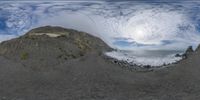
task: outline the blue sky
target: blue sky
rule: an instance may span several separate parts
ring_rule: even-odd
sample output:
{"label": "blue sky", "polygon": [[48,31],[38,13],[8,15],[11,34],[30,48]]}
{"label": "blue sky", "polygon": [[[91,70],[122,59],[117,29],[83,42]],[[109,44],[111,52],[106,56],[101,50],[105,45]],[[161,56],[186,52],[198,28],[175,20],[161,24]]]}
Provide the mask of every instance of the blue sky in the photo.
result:
{"label": "blue sky", "polygon": [[[50,0],[42,0],[46,2],[36,1],[26,0],[19,2],[14,2],[11,0],[8,2],[0,2],[0,41],[6,40],[12,38],[17,37],[24,34],[29,30],[33,28],[47,25],[60,26],[68,28],[72,28],[78,30],[87,32],[102,39],[111,46],[115,48],[122,49],[184,49],[190,45],[197,46],[200,42],[200,14],[198,13],[200,10],[200,2],[193,0],[179,0],[175,2],[172,0],[133,0],[135,1],[130,0],[121,2],[121,0],[80,0],[76,0],[77,2],[70,2],[70,0],[66,0],[69,2],[53,2]],[[59,0],[62,1],[67,1],[65,0]],[[85,1],[83,2],[78,2],[79,1]]]}

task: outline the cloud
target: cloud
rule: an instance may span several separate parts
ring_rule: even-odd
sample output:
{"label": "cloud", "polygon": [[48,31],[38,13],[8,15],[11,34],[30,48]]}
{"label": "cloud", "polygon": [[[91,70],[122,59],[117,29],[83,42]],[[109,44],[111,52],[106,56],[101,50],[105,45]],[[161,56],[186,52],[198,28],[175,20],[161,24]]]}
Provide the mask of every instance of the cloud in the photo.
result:
{"label": "cloud", "polygon": [[[67,28],[71,28],[87,32],[91,34],[99,37],[111,46],[115,48],[124,49],[134,49],[138,48],[145,49],[185,49],[189,45],[196,46],[200,41],[199,23],[197,23],[200,19],[200,15],[196,13],[199,9],[198,3],[186,3],[182,2],[176,3],[154,3],[134,1],[120,2],[109,2],[103,1],[83,2],[33,2],[29,2],[8,2],[10,3],[2,2],[0,4],[0,13],[4,12],[2,15],[6,16],[6,28],[2,30],[6,30],[8,34],[15,36],[18,34],[22,35],[30,29],[36,27],[47,25],[62,26]],[[0,23],[1,27],[4,24]],[[129,38],[121,41],[124,38]]]}
{"label": "cloud", "polygon": [[[120,34],[118,34],[119,37],[130,38],[138,43],[144,44],[151,46],[151,48],[161,46],[163,45],[163,41],[169,41],[170,43],[169,45],[165,44],[166,47],[167,45],[170,49],[172,48],[168,46],[172,44],[177,45],[176,43],[180,42],[184,44],[184,43],[188,45],[194,45],[192,44],[198,45],[200,38],[200,37],[197,30],[196,29],[195,25],[189,20],[188,16],[184,14],[180,11],[170,11],[170,9],[154,8],[153,9],[141,10],[137,10],[137,12],[135,12],[135,16],[131,17],[130,18],[123,26],[121,30]],[[184,49],[181,47],[177,47],[173,49]],[[138,46],[134,47],[137,48],[137,47]]]}
{"label": "cloud", "polygon": [[0,35],[0,42],[7,40],[8,40],[12,39],[18,36],[15,35]]}

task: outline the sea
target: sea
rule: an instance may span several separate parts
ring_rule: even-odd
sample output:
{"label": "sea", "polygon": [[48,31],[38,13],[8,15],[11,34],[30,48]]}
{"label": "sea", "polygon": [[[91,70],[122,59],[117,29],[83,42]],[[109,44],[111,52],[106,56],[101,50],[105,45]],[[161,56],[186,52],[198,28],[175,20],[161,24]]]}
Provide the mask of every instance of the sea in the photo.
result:
{"label": "sea", "polygon": [[149,65],[153,67],[157,67],[171,64],[175,63],[179,61],[184,58],[181,56],[176,56],[177,54],[181,55],[185,52],[184,51],[174,50],[134,50],[136,51],[132,50],[130,51],[124,50],[115,50],[117,51],[106,52],[105,54],[110,57],[116,59],[120,61],[124,61],[128,62],[128,63],[133,65],[144,66]]}

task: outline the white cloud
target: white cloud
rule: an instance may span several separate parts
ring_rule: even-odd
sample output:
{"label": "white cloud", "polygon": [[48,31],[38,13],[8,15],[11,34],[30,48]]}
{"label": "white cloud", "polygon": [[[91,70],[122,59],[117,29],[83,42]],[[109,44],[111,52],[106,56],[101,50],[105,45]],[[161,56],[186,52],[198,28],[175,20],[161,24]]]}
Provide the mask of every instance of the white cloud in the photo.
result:
{"label": "white cloud", "polygon": [[[158,5],[149,3],[123,2],[105,2],[93,2],[90,4],[85,4],[89,2],[51,2],[47,3],[41,2],[24,2],[13,3],[13,5],[1,9],[12,11],[18,10],[15,15],[25,14],[21,18],[14,16],[7,16],[12,20],[7,22],[7,25],[11,27],[11,29],[21,31],[21,35],[27,30],[31,28],[47,25],[53,25],[62,26],[67,28],[71,28],[87,32],[93,35],[98,36],[108,43],[109,45],[123,49],[133,49],[137,48],[146,49],[160,49],[158,48],[167,49],[171,48],[176,49],[182,49],[187,48],[188,45],[192,45],[196,46],[200,41],[200,37],[199,32],[195,29],[196,22],[190,19],[190,13],[185,10],[193,7],[195,5],[180,4],[162,4]],[[136,42],[142,44],[148,45],[150,46],[138,47],[123,47],[112,45],[116,38],[129,38],[127,42]],[[171,43],[167,45],[163,45],[163,41],[167,41],[171,41]],[[36,10],[32,11],[30,5],[36,6]],[[19,8],[23,8],[27,10],[22,11],[18,11]],[[182,5],[177,10],[176,6],[178,5]],[[12,28],[13,24],[17,29]],[[185,29],[186,30],[182,30],[181,27]],[[34,20],[37,21],[30,22]]]}
{"label": "white cloud", "polygon": [[13,38],[16,38],[18,36],[14,35],[0,35],[0,43],[3,41],[9,40]]}
{"label": "white cloud", "polygon": [[[157,48],[158,46],[162,46],[162,41],[176,41],[175,43],[169,44],[175,49],[183,49],[182,47],[178,47],[182,45],[177,45],[177,42],[179,42],[191,45],[200,43],[200,36],[195,28],[194,24],[189,20],[188,16],[178,11],[168,11],[168,9],[156,8],[158,9],[152,8],[154,9],[143,10],[139,10],[134,14],[136,15],[132,17],[131,16],[129,20],[124,22],[124,25],[121,25],[120,34],[118,34],[118,37],[128,38],[138,43],[145,44],[150,44],[150,45],[154,44],[153,46]],[[173,44],[177,46],[174,48]],[[168,49],[170,49],[170,47],[168,44]],[[180,28],[183,27],[184,29]]]}

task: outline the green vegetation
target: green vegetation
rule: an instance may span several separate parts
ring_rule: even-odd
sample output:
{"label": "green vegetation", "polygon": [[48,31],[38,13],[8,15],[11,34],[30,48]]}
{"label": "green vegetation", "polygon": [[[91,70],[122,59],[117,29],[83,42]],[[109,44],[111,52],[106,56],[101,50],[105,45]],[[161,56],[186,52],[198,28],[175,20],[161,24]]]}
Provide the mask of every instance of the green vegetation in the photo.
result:
{"label": "green vegetation", "polygon": [[22,52],[24,53],[21,53],[20,58],[22,60],[27,60],[29,56],[30,55],[26,52]]}
{"label": "green vegetation", "polygon": [[84,52],[90,49],[89,43],[90,45],[89,41],[85,40],[86,39],[77,38],[76,37],[75,42],[78,46],[79,49],[82,49],[80,50]]}

